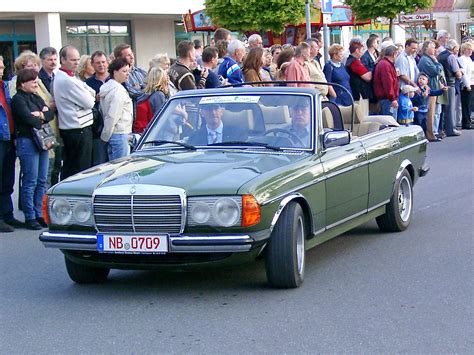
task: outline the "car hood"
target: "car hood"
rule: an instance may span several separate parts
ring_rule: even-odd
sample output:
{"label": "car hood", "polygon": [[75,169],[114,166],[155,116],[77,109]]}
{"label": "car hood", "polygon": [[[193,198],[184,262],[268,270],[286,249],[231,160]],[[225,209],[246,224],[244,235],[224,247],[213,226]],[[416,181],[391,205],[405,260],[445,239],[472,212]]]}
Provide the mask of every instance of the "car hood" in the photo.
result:
{"label": "car hood", "polygon": [[157,185],[181,188],[185,190],[188,196],[212,194],[235,194],[242,185],[263,174],[293,163],[308,155],[304,153],[298,154],[284,153],[240,152],[221,150],[203,150],[190,152],[174,152],[147,154],[136,153],[131,156],[123,158],[89,169],[64,180],[50,189],[49,194],[74,195],[91,196],[96,188],[124,185]]}

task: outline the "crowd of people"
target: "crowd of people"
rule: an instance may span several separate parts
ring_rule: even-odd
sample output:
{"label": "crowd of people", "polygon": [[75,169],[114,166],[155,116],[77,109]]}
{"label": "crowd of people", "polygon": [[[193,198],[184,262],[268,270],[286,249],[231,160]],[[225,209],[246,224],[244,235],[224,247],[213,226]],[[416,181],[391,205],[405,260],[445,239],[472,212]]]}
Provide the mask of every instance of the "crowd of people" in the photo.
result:
{"label": "crowd of people", "polygon": [[[459,136],[459,129],[471,129],[472,93],[474,82],[474,69],[472,63],[472,42],[469,37],[460,45],[445,31],[438,31],[436,39],[419,43],[414,39],[408,39],[402,49],[389,38],[380,39],[377,35],[371,35],[364,45],[361,39],[353,38],[346,54],[344,47],[335,43],[328,48],[329,56],[325,63],[320,52],[323,46],[320,34],[295,46],[287,44],[264,48],[261,36],[257,34],[251,35],[246,43],[232,37],[232,32],[220,27],[215,31],[211,45],[204,47],[200,40],[180,42],[177,47],[177,61],[165,54],[158,54],[150,60],[148,71],[137,67],[132,47],[126,43],[116,46],[110,55],[100,50],[88,55],[81,55],[75,47],[67,45],[58,51],[51,47],[43,48],[38,55],[29,51],[21,53],[15,61],[15,76],[8,82],[0,81],[0,102],[1,138],[0,145],[1,189],[0,232],[12,232],[16,226],[37,230],[48,226],[42,215],[42,201],[48,187],[72,175],[98,164],[129,155],[129,133],[142,133],[153,117],[159,112],[170,96],[181,90],[214,88],[228,84],[256,86],[286,85],[291,86],[314,87],[321,92],[322,98],[344,106],[351,105],[353,101],[366,108],[368,114],[391,115],[402,124],[418,124],[423,128],[429,141],[438,142],[446,136]],[[47,151],[37,147],[32,131],[50,124],[59,143]],[[12,198],[17,156],[20,162],[20,205],[25,217],[24,223],[14,218]],[[4,62],[0,56],[0,77],[3,76]]]}

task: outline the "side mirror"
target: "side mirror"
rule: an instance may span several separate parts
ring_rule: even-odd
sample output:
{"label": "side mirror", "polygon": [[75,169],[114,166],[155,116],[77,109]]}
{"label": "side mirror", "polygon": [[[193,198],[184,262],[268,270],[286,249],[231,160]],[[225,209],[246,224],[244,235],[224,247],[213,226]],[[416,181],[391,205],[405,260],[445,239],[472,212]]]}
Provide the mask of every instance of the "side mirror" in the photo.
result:
{"label": "side mirror", "polygon": [[324,149],[346,145],[350,143],[350,132],[346,130],[343,130],[339,131],[329,131],[324,133],[323,138],[323,145]]}

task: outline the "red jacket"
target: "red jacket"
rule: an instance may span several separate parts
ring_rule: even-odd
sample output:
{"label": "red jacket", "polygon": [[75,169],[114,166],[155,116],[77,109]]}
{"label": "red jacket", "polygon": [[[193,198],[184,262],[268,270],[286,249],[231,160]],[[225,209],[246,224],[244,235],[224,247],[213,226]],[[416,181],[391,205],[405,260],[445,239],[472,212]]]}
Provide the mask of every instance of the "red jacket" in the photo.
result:
{"label": "red jacket", "polygon": [[385,99],[392,101],[398,100],[399,92],[399,82],[394,64],[386,58],[382,58],[375,66],[373,82],[373,88],[375,96],[378,100]]}

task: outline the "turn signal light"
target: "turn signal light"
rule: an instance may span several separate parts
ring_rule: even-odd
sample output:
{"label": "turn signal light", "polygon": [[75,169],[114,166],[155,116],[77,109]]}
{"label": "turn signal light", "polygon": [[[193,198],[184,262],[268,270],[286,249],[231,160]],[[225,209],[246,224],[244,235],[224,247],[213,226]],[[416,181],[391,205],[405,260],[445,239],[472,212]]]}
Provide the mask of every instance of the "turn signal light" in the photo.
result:
{"label": "turn signal light", "polygon": [[260,222],[261,214],[259,205],[256,199],[251,195],[242,195],[242,226],[247,227],[252,226]]}
{"label": "turn signal light", "polygon": [[45,194],[43,198],[42,209],[43,218],[48,226],[50,223],[50,221],[48,213],[48,195]]}

